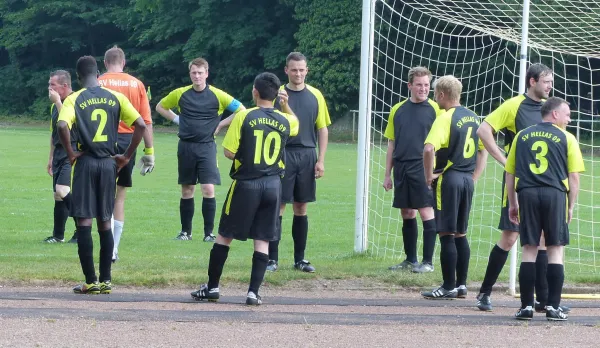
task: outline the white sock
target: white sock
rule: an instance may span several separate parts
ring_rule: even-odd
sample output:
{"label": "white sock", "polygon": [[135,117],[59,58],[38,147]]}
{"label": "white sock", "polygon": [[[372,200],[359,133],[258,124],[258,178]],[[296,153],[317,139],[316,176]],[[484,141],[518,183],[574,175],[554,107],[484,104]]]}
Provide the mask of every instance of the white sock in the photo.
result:
{"label": "white sock", "polygon": [[114,220],[114,224],[113,235],[114,241],[113,258],[118,252],[118,248],[123,230],[124,222],[122,221]]}

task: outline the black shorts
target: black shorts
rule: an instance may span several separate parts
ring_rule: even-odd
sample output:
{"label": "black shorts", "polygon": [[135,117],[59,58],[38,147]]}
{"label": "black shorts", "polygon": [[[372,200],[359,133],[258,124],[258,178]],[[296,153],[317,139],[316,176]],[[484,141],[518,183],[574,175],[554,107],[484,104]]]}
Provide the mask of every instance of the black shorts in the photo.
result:
{"label": "black shorts", "polygon": [[226,238],[231,238],[244,241],[248,239],[270,241],[275,241],[281,239],[281,230],[276,228],[280,207],[281,181],[279,176],[268,176],[251,180],[234,180],[231,185],[225,202],[224,203],[219,226],[219,234]]}
{"label": "black shorts", "polygon": [[113,213],[115,198],[117,170],[117,166],[116,161],[112,158],[104,158],[100,159],[85,155],[77,159],[73,166],[73,175],[71,189],[72,202],[71,215],[78,218],[95,218],[101,221],[106,221],[110,220]]}
{"label": "black shorts", "polygon": [[393,208],[400,208],[417,209],[433,206],[433,197],[432,190],[429,189],[425,181],[423,160],[414,160],[412,161],[394,161],[393,169],[394,185],[394,191]]}
{"label": "black shorts", "polygon": [[315,167],[317,160],[317,156],[315,148],[290,147],[285,149],[285,172],[282,180],[282,203],[290,203],[294,202],[301,203],[316,202],[316,188]]}
{"label": "black shorts", "polygon": [[435,215],[436,227],[438,232],[450,232],[464,235],[467,231],[474,190],[474,185],[471,173],[449,170],[441,175],[433,184],[433,188],[435,199]]}
{"label": "black shorts", "polygon": [[209,184],[220,185],[221,183],[220,174],[218,169],[217,156],[217,148],[215,142],[199,143],[180,140],[178,146],[178,184],[183,185]]}
{"label": "black shorts", "polygon": [[569,244],[569,234],[567,220],[568,216],[567,193],[552,187],[535,187],[523,189],[518,192],[519,211],[520,221],[520,235],[521,245],[539,245],[542,231],[544,231],[546,246],[563,246]]}
{"label": "black shorts", "polygon": [[510,221],[508,212],[509,208],[509,204],[505,181],[506,175],[504,171],[502,179],[502,204],[499,224],[498,229],[505,231],[510,231],[519,232],[519,225],[515,225]]}
{"label": "black shorts", "polygon": [[[137,151],[135,151],[128,164],[119,171],[117,175],[117,185],[123,187],[132,187],[132,176],[135,164],[136,155]],[[128,147],[131,141],[133,134],[125,134],[119,133],[118,136],[117,146],[117,150],[118,154],[124,154]]]}
{"label": "black shorts", "polygon": [[55,147],[53,154],[52,168],[53,176],[53,191],[56,192],[56,185],[70,186],[71,182],[71,165],[66,152],[62,147]]}

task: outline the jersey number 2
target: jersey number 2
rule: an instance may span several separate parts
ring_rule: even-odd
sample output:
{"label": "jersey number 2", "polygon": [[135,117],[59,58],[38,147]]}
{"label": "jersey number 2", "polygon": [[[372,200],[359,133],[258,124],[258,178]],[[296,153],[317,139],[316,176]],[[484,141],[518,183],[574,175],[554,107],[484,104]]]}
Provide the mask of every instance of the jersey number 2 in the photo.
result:
{"label": "jersey number 2", "polygon": [[99,124],[95,135],[93,139],[93,142],[104,142],[108,140],[108,136],[103,134],[107,121],[107,113],[105,110],[101,109],[96,109],[92,111],[91,118],[92,121],[99,121]]}
{"label": "jersey number 2", "polygon": [[530,168],[531,172],[538,175],[543,174],[547,170],[548,166],[548,162],[545,156],[547,155],[548,151],[548,144],[544,141],[536,141],[531,148],[532,151],[536,152],[535,159],[539,162],[539,166],[537,163],[531,163]]}
{"label": "jersey number 2", "polygon": [[[256,164],[260,164],[262,158],[267,165],[274,164],[278,156],[281,143],[281,137],[279,133],[274,131],[270,132],[264,137],[264,130],[255,130],[254,135],[256,139],[254,162]],[[273,146],[273,151],[271,151],[271,146],[273,141],[275,142],[275,146]]]}
{"label": "jersey number 2", "polygon": [[476,147],[475,142],[471,135],[472,135],[473,127],[469,127],[467,131],[463,152],[463,156],[465,160],[472,157],[475,153],[475,149]]}

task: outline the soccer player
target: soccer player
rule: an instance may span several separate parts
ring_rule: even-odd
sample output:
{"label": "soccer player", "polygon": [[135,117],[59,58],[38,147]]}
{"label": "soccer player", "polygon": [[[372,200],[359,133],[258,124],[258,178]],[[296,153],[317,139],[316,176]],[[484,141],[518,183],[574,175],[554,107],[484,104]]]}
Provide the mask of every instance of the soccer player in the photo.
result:
{"label": "soccer player", "polygon": [[[70,201],[71,165],[67,157],[67,153],[60,143],[56,125],[59,113],[62,107],[62,102],[72,93],[70,73],[64,70],[56,70],[50,74],[49,84],[48,86],[49,98],[52,103],[51,110],[51,131],[49,160],[47,166],[47,172],[53,179],[54,201],[55,199],[54,212],[54,220],[53,235],[44,240],[45,243],[64,243],[64,238],[65,226],[69,216],[70,210]],[[73,243],[77,243],[76,232],[68,242]],[[75,146],[76,137],[72,137],[72,141],[71,146]]]}
{"label": "soccer player", "polygon": [[[479,142],[476,133],[479,123],[478,116],[470,110],[460,105],[461,83],[456,77],[450,75],[439,78],[434,84],[434,97],[439,106],[446,111],[435,120],[425,142],[424,155],[425,180],[430,187],[434,182],[435,210],[435,218],[441,246],[440,261],[444,283],[438,288],[421,294],[426,298],[431,299],[465,298],[467,294],[466,284],[470,255],[470,248],[466,236],[475,182],[484,170],[487,157],[487,153]],[[441,170],[442,174],[434,174],[436,150],[438,159],[437,167]]]}
{"label": "soccer player", "polygon": [[[305,257],[308,231],[308,224],[307,209],[308,203],[316,201],[316,179],[323,177],[325,169],[324,164],[328,141],[328,127],[331,123],[325,99],[319,90],[305,83],[305,79],[308,72],[306,56],[298,52],[292,52],[287,56],[285,71],[288,77],[288,83],[279,89],[286,91],[290,108],[295,111],[300,123],[299,135],[288,142],[285,151],[285,173],[282,179],[282,202],[277,226],[281,229],[281,221],[287,203],[293,203],[292,237],[294,242],[294,268],[301,271],[312,273],[316,270]],[[279,240],[270,242],[268,271],[276,271],[278,267],[279,251]],[[315,150],[318,142],[318,156]]]}
{"label": "soccer player", "polygon": [[[110,222],[114,207],[117,171],[128,164],[141,140],[146,127],[140,115],[124,95],[101,87],[97,79],[98,68],[95,58],[90,56],[83,56],[77,60],[76,69],[79,81],[83,88],[67,97],[59,115],[57,125],[61,142],[73,167],[72,172],[72,202],[71,213],[77,219],[78,251],[80,262],[85,278],[85,283],[74,287],[73,292],[81,294],[111,293],[111,263],[113,248],[113,238]],[[136,125],[131,142],[124,154],[117,154],[116,144],[119,120],[124,121],[127,126]],[[97,277],[94,266],[91,226],[94,218],[96,219],[100,242],[99,280]],[[77,152],[71,148],[70,129],[74,129],[77,139]]]}
{"label": "soccer player", "polygon": [[519,278],[521,297],[521,307],[516,314],[517,319],[532,320],[534,308],[534,288],[536,281],[536,262],[542,231],[545,236],[548,258],[547,278],[548,284],[548,298],[546,310],[546,318],[551,321],[567,321],[568,315],[559,307],[564,279],[563,254],[565,245],[569,243],[568,224],[571,220],[579,189],[579,173],[585,171],[582,155],[575,137],[564,129],[570,121],[570,110],[567,102],[559,98],[551,97],[541,106],[542,123],[529,127],[518,133],[513,141],[505,166],[509,205],[509,217],[511,222],[519,225],[522,250]]}
{"label": "soccer player", "polygon": [[[477,132],[486,149],[494,159],[504,167],[506,160],[505,155],[508,151],[516,133],[528,127],[541,122],[541,109],[543,100],[547,99],[553,87],[553,71],[543,64],[532,64],[526,72],[527,92],[506,101],[484,119]],[[494,285],[507,259],[509,251],[517,240],[519,231],[518,226],[512,223],[508,217],[509,204],[507,204],[506,188],[503,181],[502,204],[499,227],[502,232],[501,238],[491,251],[484,279],[477,297],[477,307],[484,311],[492,311],[492,306],[490,296]],[[537,310],[543,312],[546,306],[548,287],[546,280],[546,271],[548,260],[543,237],[536,263],[537,280],[536,287],[536,296],[539,303],[535,305]],[[502,130],[505,134],[505,153],[496,144],[494,134]],[[562,310],[569,311],[564,306]]]}
{"label": "soccer player", "polygon": [[[180,208],[181,230],[176,240],[192,240],[192,223],[195,209],[194,196],[196,184],[200,182],[203,197],[202,206],[202,212],[204,223],[204,242],[214,242],[216,238],[213,234],[216,205],[214,190],[214,185],[220,185],[221,181],[217,164],[215,136],[221,128],[229,125],[237,112],[245,109],[241,103],[225,92],[207,83],[209,64],[204,58],[196,58],[189,63],[189,73],[192,85],[176,89],[170,93],[157,104],[156,109],[163,117],[179,125],[178,164],[178,182],[181,186],[182,194],[180,202]],[[234,114],[220,121],[219,115],[228,110]],[[179,115],[170,110],[177,107]]]}
{"label": "soccer player", "polygon": [[[122,49],[115,46],[105,52],[104,62],[107,72],[99,77],[99,82],[101,86],[121,93],[125,95],[142,117],[146,126],[146,130],[143,136],[145,146],[144,154],[141,158],[141,175],[145,175],[153,170],[154,166],[153,131],[150,107],[145,87],[141,81],[123,71],[126,62],[124,53]],[[117,181],[117,186],[114,213],[114,225],[113,229],[114,247],[112,261],[118,260],[118,250],[125,220],[125,213],[124,208],[127,188],[132,187],[132,175],[135,165],[136,151],[126,167],[119,171]],[[122,120],[119,125],[117,146],[119,154],[123,154],[130,143],[134,129],[127,126]]]}
{"label": "soccer player", "polygon": [[[436,117],[443,112],[435,102],[429,98],[431,75],[430,71],[423,67],[411,68],[408,74],[408,88],[411,93],[410,98],[393,106],[390,112],[387,126],[384,135],[388,140],[385,176],[383,186],[386,191],[394,188],[393,208],[400,208],[403,221],[402,232],[406,260],[389,268],[391,270],[411,270],[417,273],[433,272],[434,268],[432,262],[436,236],[436,230],[433,207],[433,196],[425,181],[423,162],[423,144]],[[418,230],[416,218],[417,210],[423,223],[423,257],[421,265],[417,259],[417,242]],[[392,167],[394,176],[393,181],[391,177]]]}
{"label": "soccer player", "polygon": [[254,240],[254,250],[250,282],[246,301],[246,305],[260,305],[263,301],[258,293],[265,274],[268,260],[269,241],[278,240],[281,236],[281,231],[277,226],[281,196],[281,176],[284,172],[283,153],[289,137],[297,135],[299,127],[298,120],[289,107],[285,90],[279,91],[279,104],[285,113],[273,109],[273,103],[278,94],[280,80],[273,73],[262,73],[255,78],[252,94],[257,107],[238,113],[231,124],[223,142],[225,156],[233,161],[230,174],[233,180],[223,207],[217,239],[211,251],[208,269],[208,283],[201,285],[200,289],[191,293],[193,299],[215,301],[219,299],[219,280],[233,239],[245,241],[249,238]]}

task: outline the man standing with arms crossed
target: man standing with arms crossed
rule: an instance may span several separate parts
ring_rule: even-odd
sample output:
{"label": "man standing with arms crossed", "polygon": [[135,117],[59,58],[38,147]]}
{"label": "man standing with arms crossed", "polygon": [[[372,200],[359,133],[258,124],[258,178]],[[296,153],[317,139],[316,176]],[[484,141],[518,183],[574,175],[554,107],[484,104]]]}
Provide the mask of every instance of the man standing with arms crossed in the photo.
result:
{"label": "man standing with arms crossed", "polygon": [[[72,290],[79,294],[111,294],[111,258],[113,250],[113,238],[110,222],[114,207],[117,171],[127,165],[143,136],[145,125],[139,114],[124,95],[101,87],[97,79],[98,67],[94,57],[84,56],[77,61],[76,69],[79,81],[83,88],[67,98],[60,113],[57,125],[61,142],[73,167],[72,172],[72,214],[77,220],[78,250],[80,262],[86,281]],[[117,154],[116,147],[119,120],[124,121],[128,126],[135,125],[135,131],[124,155]],[[91,231],[93,218],[96,219],[100,241],[99,283],[95,272]],[[77,135],[77,152],[70,147],[70,129],[74,128]]]}
{"label": "man standing with arms crossed", "polygon": [[[181,186],[182,194],[180,202],[180,208],[181,230],[176,240],[192,240],[192,223],[195,209],[194,196],[196,185],[200,182],[203,196],[202,213],[204,221],[204,242],[214,242],[216,238],[213,234],[216,203],[214,192],[214,185],[220,185],[221,181],[217,164],[215,136],[221,128],[229,125],[237,112],[245,109],[241,103],[225,92],[207,83],[208,71],[208,62],[202,58],[196,58],[189,63],[189,74],[192,84],[172,91],[157,104],[156,109],[163,117],[173,122],[179,126],[178,163],[178,182]],[[234,113],[221,122],[219,116],[225,109]],[[179,115],[170,110],[177,107]]]}
{"label": "man standing with arms crossed", "polygon": [[506,182],[510,207],[509,213],[510,221],[520,226],[520,238],[523,252],[519,272],[519,283],[521,295],[521,307],[515,316],[521,320],[532,320],[534,305],[534,287],[536,283],[536,260],[542,232],[545,236],[548,258],[547,278],[548,284],[548,297],[545,317],[550,321],[567,321],[568,315],[559,307],[564,279],[563,257],[564,246],[569,244],[569,235],[568,224],[571,220],[579,189],[579,173],[585,170],[581,152],[576,138],[565,130],[570,120],[570,110],[567,102],[559,98],[553,97],[546,100],[541,109],[542,123],[527,128],[517,134],[512,144],[505,167],[506,171]]}
{"label": "man standing with arms crossed", "polygon": [[[508,153],[515,134],[528,127],[541,122],[541,109],[543,101],[548,98],[553,86],[553,71],[545,65],[537,63],[530,66],[526,73],[526,80],[527,92],[506,101],[484,119],[477,132],[480,139],[491,156],[495,159],[504,167],[506,160],[505,153]],[[492,306],[490,296],[494,285],[505,264],[510,250],[518,238],[519,228],[509,220],[508,213],[510,205],[507,199],[507,193],[503,175],[502,192],[502,204],[499,227],[502,232],[501,238],[491,251],[484,279],[477,297],[477,307],[483,311],[492,311]],[[536,307],[536,311],[544,312],[548,294],[548,285],[546,279],[546,272],[548,260],[543,237],[540,246],[540,251],[537,255],[536,266],[536,297],[539,303]],[[505,131],[505,146],[504,153],[496,144],[494,133]],[[563,311],[568,312],[568,307],[562,307]]]}
{"label": "man standing with arms crossed", "polygon": [[[153,132],[149,102],[143,82],[123,71],[126,62],[123,50],[115,46],[106,51],[104,58],[104,62],[107,72],[99,77],[99,82],[101,86],[121,93],[127,97],[136,110],[140,113],[146,126],[146,130],[143,136],[145,146],[143,155],[141,159],[141,176],[153,171],[154,165]],[[125,202],[127,189],[132,187],[132,176],[135,164],[136,153],[135,151],[127,166],[119,171],[118,175],[114,214],[114,225],[113,229],[114,247],[112,262],[118,261],[118,250],[125,220]],[[121,121],[119,125],[117,146],[120,154],[124,153],[130,143],[134,129]]]}
{"label": "man standing with arms crossed", "polygon": [[[62,107],[62,102],[72,93],[71,82],[71,75],[66,70],[58,70],[51,73],[48,86],[49,98],[52,103],[51,110],[51,126],[50,149],[49,159],[47,167],[47,172],[53,179],[54,201],[55,199],[54,212],[54,219],[53,235],[44,240],[45,243],[60,243],[64,242],[65,225],[70,213],[70,205],[71,165],[67,156],[67,152],[61,145],[56,124],[58,119],[59,113]],[[77,243],[76,232],[68,243]],[[76,146],[76,138],[72,136],[71,144],[72,148]]]}
{"label": "man standing with arms crossed", "polygon": [[[390,112],[387,126],[384,135],[388,140],[388,146],[386,158],[386,169],[383,187],[387,191],[394,189],[393,208],[400,208],[403,221],[402,232],[406,260],[396,265],[389,267],[390,270],[411,270],[416,273],[433,272],[434,268],[432,262],[435,245],[436,235],[432,193],[425,182],[423,162],[423,144],[437,116],[443,112],[434,101],[429,98],[430,89],[431,73],[427,68],[421,67],[411,68],[408,74],[408,88],[411,94],[410,98],[395,105]],[[417,251],[418,228],[416,218],[417,210],[423,222],[423,256],[422,263],[418,264]],[[392,167],[394,176],[392,181]]]}
{"label": "man standing with arms crossed", "polygon": [[[298,136],[294,137],[287,143],[285,151],[285,173],[282,179],[282,197],[278,228],[281,228],[281,220],[287,203],[293,203],[294,215],[292,225],[292,235],[294,243],[294,268],[301,271],[310,273],[315,272],[315,268],[305,258],[308,230],[308,224],[307,209],[308,203],[316,201],[316,179],[321,178],[324,174],[325,169],[324,164],[328,141],[328,127],[331,123],[325,99],[319,90],[305,83],[305,79],[308,72],[306,56],[298,52],[292,52],[287,56],[285,71],[289,79],[288,83],[279,89],[286,91],[289,98],[288,103],[298,118],[300,125]],[[279,240],[270,242],[269,247],[269,262],[267,270],[276,271],[278,267],[279,251]],[[318,141],[318,156],[315,150]]]}

